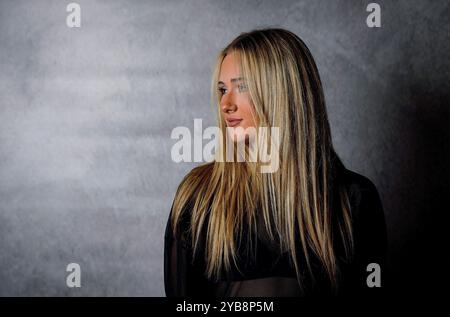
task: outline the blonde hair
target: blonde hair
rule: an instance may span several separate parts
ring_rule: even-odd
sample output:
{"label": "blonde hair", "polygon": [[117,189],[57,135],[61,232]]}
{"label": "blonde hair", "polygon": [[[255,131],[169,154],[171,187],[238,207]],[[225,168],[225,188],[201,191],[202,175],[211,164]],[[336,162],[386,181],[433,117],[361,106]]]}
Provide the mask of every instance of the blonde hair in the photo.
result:
{"label": "blonde hair", "polygon": [[[280,127],[279,160],[279,169],[274,173],[263,174],[258,172],[257,163],[216,161],[196,167],[183,180],[178,189],[174,202],[171,220],[175,233],[178,222],[187,205],[191,202],[190,229],[195,255],[202,230],[207,228],[205,257],[207,276],[212,279],[218,279],[223,269],[230,270],[233,263],[238,268],[237,243],[246,228],[250,236],[256,232],[256,213],[262,214],[268,235],[274,241],[279,241],[280,252],[288,251],[301,288],[304,271],[298,259],[301,250],[312,279],[314,275],[311,265],[311,256],[318,258],[333,288],[337,288],[339,273],[333,230],[336,226],[347,257],[351,257],[353,245],[350,208],[347,191],[337,180],[337,165],[342,164],[333,149],[322,86],[317,67],[309,50],[300,38],[290,31],[279,29],[263,29],[241,34],[222,50],[218,57],[212,81],[213,102],[219,111],[220,96],[217,92],[217,85],[221,64],[226,55],[233,52],[238,53],[241,71],[247,85],[259,126]],[[224,136],[226,126],[223,118],[218,114],[219,126]],[[332,208],[334,190],[338,190],[338,208]],[[219,150],[223,154],[226,141]]]}

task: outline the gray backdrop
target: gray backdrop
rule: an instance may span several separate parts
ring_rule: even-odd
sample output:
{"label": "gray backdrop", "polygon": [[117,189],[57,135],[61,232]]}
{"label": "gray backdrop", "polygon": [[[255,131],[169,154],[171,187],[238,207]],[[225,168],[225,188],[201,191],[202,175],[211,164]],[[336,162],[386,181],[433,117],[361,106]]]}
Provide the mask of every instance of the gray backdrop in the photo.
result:
{"label": "gray backdrop", "polygon": [[[170,206],[179,181],[196,163],[174,163],[171,159],[171,130],[178,125],[193,128],[193,118],[203,118],[205,127],[215,123],[209,93],[212,65],[219,50],[241,32],[259,27],[276,26],[290,29],[304,39],[314,55],[323,80],[335,146],[347,167],[367,176],[377,185],[385,208],[389,235],[390,263],[394,286],[404,289],[437,278],[442,271],[435,251],[443,251],[437,243],[442,237],[433,219],[444,214],[449,191],[449,76],[449,6],[446,1],[378,1],[382,10],[382,28],[368,28],[365,22],[367,1],[78,1],[81,7],[81,28],[67,28],[66,23],[66,6],[70,1],[0,1],[0,295],[142,295],[163,296],[163,235]],[[72,262],[81,264],[81,288],[67,288],[66,283],[66,265]]]}

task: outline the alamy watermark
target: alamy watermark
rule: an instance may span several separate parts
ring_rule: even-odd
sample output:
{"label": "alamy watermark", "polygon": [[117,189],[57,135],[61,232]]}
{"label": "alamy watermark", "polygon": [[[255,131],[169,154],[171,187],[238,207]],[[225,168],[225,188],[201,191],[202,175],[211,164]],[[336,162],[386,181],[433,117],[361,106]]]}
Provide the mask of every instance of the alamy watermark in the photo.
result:
{"label": "alamy watermark", "polygon": [[77,28],[81,27],[81,7],[78,3],[74,2],[70,3],[66,6],[66,11],[70,13],[66,16],[66,23],[67,27],[72,28],[76,27]]}
{"label": "alamy watermark", "polygon": [[66,268],[66,272],[67,272],[71,273],[66,277],[66,283],[67,287],[72,288],[77,288],[81,287],[81,269],[79,264],[77,263],[69,263]]}
{"label": "alamy watermark", "polygon": [[[260,173],[275,173],[279,168],[279,154],[280,136],[279,127],[249,127],[244,129],[243,127],[226,127],[226,132],[225,141],[226,145],[224,148],[222,131],[219,127],[211,126],[203,130],[202,123],[202,119],[194,119],[194,129],[192,134],[188,127],[180,126],[173,129],[171,133],[171,138],[179,140],[172,146],[171,153],[171,157],[174,162],[210,162],[214,161],[223,162],[261,162]],[[203,140],[209,140],[204,147]],[[246,145],[248,145],[248,152],[244,151]],[[225,152],[220,151],[223,148]],[[235,154],[235,146],[237,150]],[[248,153],[248,157],[244,154]]]}

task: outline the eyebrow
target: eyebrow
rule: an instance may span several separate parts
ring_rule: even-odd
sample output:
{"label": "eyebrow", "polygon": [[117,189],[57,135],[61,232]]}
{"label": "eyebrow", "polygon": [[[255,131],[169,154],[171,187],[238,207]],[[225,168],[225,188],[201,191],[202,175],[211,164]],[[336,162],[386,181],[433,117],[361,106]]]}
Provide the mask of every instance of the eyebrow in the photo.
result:
{"label": "eyebrow", "polygon": [[[237,81],[241,81],[245,78],[241,77],[237,77],[239,78],[233,78],[229,81],[231,81],[231,83],[239,82]],[[218,84],[224,85],[226,84],[221,81],[219,81]]]}

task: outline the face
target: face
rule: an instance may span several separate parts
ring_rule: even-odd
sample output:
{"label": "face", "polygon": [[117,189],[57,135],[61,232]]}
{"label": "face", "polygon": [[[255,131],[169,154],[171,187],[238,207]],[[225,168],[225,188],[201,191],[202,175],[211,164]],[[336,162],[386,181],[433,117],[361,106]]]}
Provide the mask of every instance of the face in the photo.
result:
{"label": "face", "polygon": [[240,72],[238,60],[234,52],[226,55],[221,65],[218,86],[220,101],[221,114],[226,123],[227,127],[240,127],[244,129],[232,129],[233,140],[239,142],[248,139],[248,135],[242,131],[248,128],[252,127],[256,128],[256,117],[251,99],[245,81]]}

